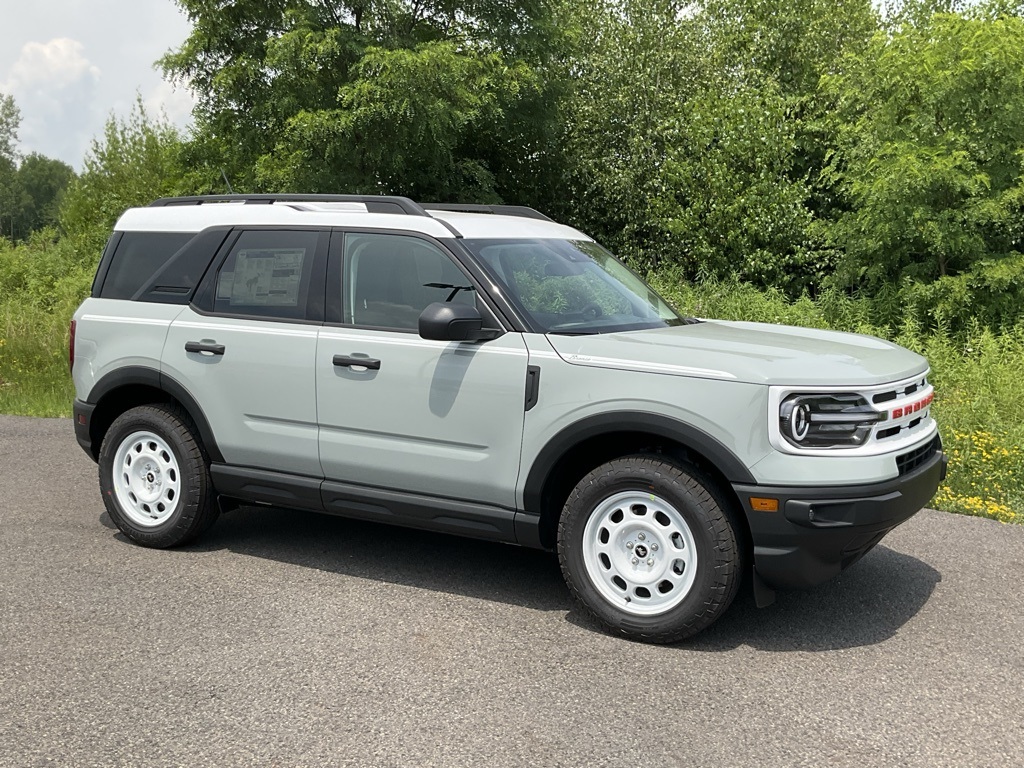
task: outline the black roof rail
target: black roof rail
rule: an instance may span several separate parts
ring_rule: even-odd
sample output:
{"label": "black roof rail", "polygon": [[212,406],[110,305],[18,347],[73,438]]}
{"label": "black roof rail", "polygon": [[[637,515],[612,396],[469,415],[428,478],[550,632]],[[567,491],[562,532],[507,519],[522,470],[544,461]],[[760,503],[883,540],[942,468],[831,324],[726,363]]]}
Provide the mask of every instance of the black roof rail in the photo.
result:
{"label": "black roof rail", "polygon": [[422,208],[428,211],[432,210],[475,213],[486,213],[535,219],[547,221],[554,221],[546,215],[532,208],[524,206],[508,205],[460,204],[422,203]]}
{"label": "black roof rail", "polygon": [[196,205],[202,205],[210,203],[237,202],[248,204],[263,204],[303,202],[316,203],[345,202],[365,204],[368,212],[375,213],[392,213],[430,217],[423,207],[409,198],[396,196],[313,194],[230,194],[226,195],[205,195],[161,198],[152,202],[149,207],[162,207]]}

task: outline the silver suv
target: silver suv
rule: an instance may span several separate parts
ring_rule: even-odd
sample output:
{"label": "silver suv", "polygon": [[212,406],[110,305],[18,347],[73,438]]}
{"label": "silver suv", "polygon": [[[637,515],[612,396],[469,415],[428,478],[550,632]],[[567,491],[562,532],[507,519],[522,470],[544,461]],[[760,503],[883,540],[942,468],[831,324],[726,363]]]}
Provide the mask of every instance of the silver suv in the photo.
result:
{"label": "silver suv", "polygon": [[587,610],[617,634],[654,642],[674,642],[706,628],[730,605],[742,580],[750,578],[758,605],[771,603],[775,588],[809,587],[839,573],[930,500],[945,472],[946,461],[930,410],[932,391],[924,358],[877,338],[797,328],[681,317],[644,282],[588,236],[525,207],[421,204],[400,197],[257,195],[163,199],[123,214],[102,257],[91,293],[71,322],[75,426],[78,442],[99,465],[100,489],[109,515],[124,534],[141,545],[170,548],[198,537],[226,507],[260,504],[325,512],[557,551],[567,585]]}

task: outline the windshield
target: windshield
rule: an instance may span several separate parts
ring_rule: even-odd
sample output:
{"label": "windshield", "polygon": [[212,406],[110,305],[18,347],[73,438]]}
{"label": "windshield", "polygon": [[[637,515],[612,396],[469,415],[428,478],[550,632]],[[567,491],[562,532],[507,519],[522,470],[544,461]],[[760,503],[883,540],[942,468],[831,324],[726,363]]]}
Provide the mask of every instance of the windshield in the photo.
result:
{"label": "windshield", "polygon": [[522,312],[529,317],[539,332],[561,334],[589,334],[646,329],[680,325],[686,323],[651,288],[607,251],[594,242],[553,239],[467,239],[462,241],[479,259]]}

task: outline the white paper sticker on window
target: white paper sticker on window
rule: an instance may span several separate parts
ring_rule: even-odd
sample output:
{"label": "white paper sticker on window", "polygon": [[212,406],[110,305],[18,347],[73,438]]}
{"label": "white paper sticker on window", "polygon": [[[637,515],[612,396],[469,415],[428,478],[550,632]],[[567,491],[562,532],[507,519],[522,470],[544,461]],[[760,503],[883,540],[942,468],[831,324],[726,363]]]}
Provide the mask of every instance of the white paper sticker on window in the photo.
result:
{"label": "white paper sticker on window", "polygon": [[252,249],[239,251],[236,256],[234,271],[231,281],[230,302],[231,306],[285,306],[294,307],[298,305],[298,298],[305,248],[272,250],[268,249]]}

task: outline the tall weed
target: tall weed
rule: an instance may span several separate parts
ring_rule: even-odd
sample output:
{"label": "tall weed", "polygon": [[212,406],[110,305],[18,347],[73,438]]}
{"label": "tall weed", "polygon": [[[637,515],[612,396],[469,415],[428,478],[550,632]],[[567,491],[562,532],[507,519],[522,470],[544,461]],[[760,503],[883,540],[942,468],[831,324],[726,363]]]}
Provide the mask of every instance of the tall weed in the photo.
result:
{"label": "tall weed", "polygon": [[0,238],[0,412],[39,416],[69,415],[73,395],[68,368],[68,327],[74,309],[88,292],[96,262],[94,258],[81,258],[66,239],[59,239],[52,229],[34,234],[28,242],[15,245]]}

